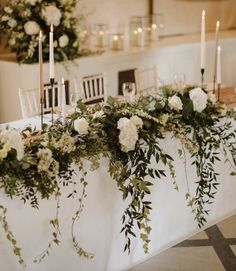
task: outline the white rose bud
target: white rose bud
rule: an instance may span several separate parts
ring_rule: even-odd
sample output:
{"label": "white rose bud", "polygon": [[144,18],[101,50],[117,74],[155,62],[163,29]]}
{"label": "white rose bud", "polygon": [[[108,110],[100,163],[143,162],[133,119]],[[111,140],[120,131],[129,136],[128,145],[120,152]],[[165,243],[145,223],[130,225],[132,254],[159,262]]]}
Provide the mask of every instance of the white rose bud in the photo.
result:
{"label": "white rose bud", "polygon": [[85,118],[77,118],[74,122],[74,128],[80,135],[84,135],[88,134],[89,124]]}
{"label": "white rose bud", "polygon": [[69,42],[69,40],[68,36],[64,34],[65,35],[62,35],[59,39],[59,46],[62,48],[67,46]]}
{"label": "white rose bud", "polygon": [[189,96],[193,103],[194,112],[195,111],[196,111],[200,113],[206,108],[207,104],[208,97],[206,93],[200,88],[194,88],[189,92]]}
{"label": "white rose bud", "polygon": [[183,108],[183,104],[180,98],[176,95],[173,96],[168,98],[168,101],[170,109],[172,109],[178,111],[182,110]]}
{"label": "white rose bud", "polygon": [[39,33],[40,29],[39,25],[37,25],[39,24],[33,21],[29,21],[24,24],[24,29],[27,35],[37,35]]}

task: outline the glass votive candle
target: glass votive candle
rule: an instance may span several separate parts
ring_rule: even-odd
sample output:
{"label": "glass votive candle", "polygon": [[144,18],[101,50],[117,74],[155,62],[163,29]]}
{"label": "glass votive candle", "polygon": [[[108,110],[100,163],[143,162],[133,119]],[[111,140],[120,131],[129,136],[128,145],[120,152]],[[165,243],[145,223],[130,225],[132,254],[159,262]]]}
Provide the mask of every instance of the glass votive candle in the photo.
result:
{"label": "glass votive candle", "polygon": [[152,41],[156,41],[161,37],[164,35],[164,17],[163,13],[155,13],[157,14],[152,14],[151,29],[151,39]]}
{"label": "glass votive candle", "polygon": [[104,24],[99,24],[95,25],[95,42],[95,46],[101,49],[105,49],[108,45],[108,36],[109,32],[108,29],[108,25]]}
{"label": "glass votive candle", "polygon": [[114,51],[123,50],[124,46],[124,35],[120,33],[115,33],[117,34],[111,34],[110,37],[110,49]]}
{"label": "glass votive candle", "polygon": [[141,30],[142,32],[141,28],[142,24],[141,16],[133,16],[130,18],[130,22],[129,26],[130,25],[129,29],[130,35],[130,42],[131,46],[138,46],[138,28],[140,32]]}
{"label": "glass votive candle", "polygon": [[149,27],[150,17],[148,16],[134,16],[130,18],[130,42],[132,46],[143,47],[144,47],[148,44],[149,38]]}

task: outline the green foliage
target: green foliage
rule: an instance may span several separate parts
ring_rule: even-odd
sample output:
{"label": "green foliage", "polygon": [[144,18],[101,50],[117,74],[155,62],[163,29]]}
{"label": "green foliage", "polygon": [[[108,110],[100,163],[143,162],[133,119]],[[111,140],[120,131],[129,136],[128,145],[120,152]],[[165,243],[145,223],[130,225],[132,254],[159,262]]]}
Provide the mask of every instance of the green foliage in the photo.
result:
{"label": "green foliage", "polygon": [[[138,237],[143,241],[143,249],[147,253],[151,234],[150,220],[152,209],[152,203],[149,198],[155,182],[165,179],[168,173],[172,178],[174,187],[178,192],[174,160],[160,145],[161,140],[165,139],[167,131],[183,145],[177,151],[184,164],[187,189],[186,194],[187,205],[191,208],[200,227],[204,225],[209,210],[221,181],[216,170],[220,158],[221,148],[231,169],[231,176],[235,176],[236,168],[236,130],[233,125],[236,115],[234,111],[225,109],[223,105],[219,103],[215,104],[208,99],[205,108],[200,112],[194,111],[194,103],[190,98],[190,87],[177,94],[173,89],[165,87],[160,94],[140,96],[133,103],[121,102],[114,98],[109,97],[106,103],[100,104],[93,107],[86,106],[80,99],[77,104],[78,110],[71,115],[64,124],[57,122],[53,127],[45,126],[42,132],[28,128],[21,132],[24,142],[24,155],[22,159],[17,160],[17,150],[8,146],[0,139],[0,187],[9,198],[19,197],[25,202],[30,202],[32,207],[39,208],[39,199],[44,198],[48,199],[55,197],[57,201],[56,215],[50,222],[53,230],[51,239],[46,249],[34,261],[39,262],[49,255],[53,245],[60,243],[59,202],[61,190],[64,186],[71,189],[67,199],[78,199],[78,206],[72,218],[71,231],[71,237],[73,245],[77,254],[86,258],[92,258],[93,254],[86,252],[80,245],[75,228],[85,207],[86,191],[88,183],[86,179],[87,174],[82,161],[85,159],[91,161],[91,170],[98,169],[100,157],[107,157],[109,161],[109,172],[127,205],[121,219],[121,232],[125,237],[124,251],[131,252],[132,239]],[[197,176],[195,182],[197,186],[196,192],[193,197],[190,192],[187,173],[187,158],[186,151],[190,153],[192,166],[196,168]],[[6,223],[5,213],[0,219],[5,231],[10,237],[9,241],[15,246],[15,240]],[[182,109],[170,106],[169,98],[174,95],[178,97],[182,105]],[[73,181],[74,168],[75,163],[82,175],[80,182]],[[80,119],[88,123],[88,129],[81,133],[77,126]],[[18,245],[16,251],[20,260],[22,259]],[[78,185],[82,186],[82,193],[78,192]]]}

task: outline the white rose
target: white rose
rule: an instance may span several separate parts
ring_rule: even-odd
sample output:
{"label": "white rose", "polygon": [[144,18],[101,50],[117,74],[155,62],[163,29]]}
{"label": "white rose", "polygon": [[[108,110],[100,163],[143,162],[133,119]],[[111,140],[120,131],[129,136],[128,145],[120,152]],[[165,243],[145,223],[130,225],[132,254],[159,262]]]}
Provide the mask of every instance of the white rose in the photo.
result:
{"label": "white rose", "polygon": [[85,118],[77,118],[74,122],[74,128],[80,135],[84,135],[88,134],[89,124]]}
{"label": "white rose", "polygon": [[193,103],[193,105],[194,111],[201,112],[206,108],[207,104],[207,102],[208,98],[206,93],[200,88],[194,88],[189,92],[189,96]]}
{"label": "white rose", "polygon": [[183,109],[183,104],[180,98],[176,95],[173,96],[168,98],[168,101],[170,109],[172,109],[178,111]]}
{"label": "white rose", "polygon": [[68,45],[69,41],[69,39],[67,35],[66,34],[62,35],[59,39],[59,46],[62,48]]}
{"label": "white rose", "polygon": [[127,122],[121,130],[119,136],[119,143],[120,141],[122,151],[127,152],[134,150],[135,148],[136,143],[138,139],[138,134],[137,127],[130,121],[128,122]]}
{"label": "white rose", "polygon": [[47,24],[47,25],[51,25],[51,24],[55,26],[58,26],[60,24],[60,20],[62,16],[61,12],[57,7],[50,5],[51,6],[46,6],[42,11],[43,18],[44,18]]}
{"label": "white rose", "polygon": [[215,94],[211,91],[207,93],[208,98],[209,102],[210,100],[214,105],[217,101]]}
{"label": "white rose", "polygon": [[38,34],[40,30],[40,26],[38,25],[39,24],[33,21],[29,21],[24,24],[24,29],[27,35],[36,35]]}
{"label": "white rose", "polygon": [[137,128],[142,128],[143,126],[143,122],[141,118],[137,116],[132,116],[130,120]]}
{"label": "white rose", "polygon": [[0,132],[0,141],[6,144],[11,147],[11,148],[16,150],[17,154],[17,159],[20,160],[23,158],[24,154],[24,144],[21,136],[17,131],[13,130],[4,130]]}

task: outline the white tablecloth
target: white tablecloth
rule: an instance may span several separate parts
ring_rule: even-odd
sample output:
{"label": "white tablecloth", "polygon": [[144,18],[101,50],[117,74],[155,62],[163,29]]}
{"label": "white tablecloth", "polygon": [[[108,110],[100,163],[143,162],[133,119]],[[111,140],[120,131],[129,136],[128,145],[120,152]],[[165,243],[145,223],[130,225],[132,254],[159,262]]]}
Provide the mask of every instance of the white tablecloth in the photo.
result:
{"label": "white tablecloth", "polygon": [[[175,165],[180,192],[174,191],[170,176],[156,181],[149,199],[153,202],[153,209],[151,213],[151,225],[153,229],[151,235],[150,254],[143,254],[142,243],[139,239],[133,239],[131,255],[123,254],[124,238],[120,233],[122,213],[127,203],[122,201],[121,194],[116,187],[116,183],[111,178],[107,172],[108,160],[102,159],[99,170],[88,173],[88,196],[85,203],[85,209],[76,228],[76,232],[79,242],[82,247],[95,255],[94,259],[88,260],[78,257],[73,249],[70,232],[71,219],[76,209],[77,200],[66,198],[71,189],[64,190],[60,206],[60,215],[62,237],[60,246],[54,246],[50,256],[45,259],[40,265],[33,263],[33,258],[45,249],[51,237],[49,220],[54,217],[56,205],[54,199],[41,201],[39,210],[34,209],[17,199],[13,200],[6,198],[4,193],[0,190],[0,202],[8,207],[8,218],[11,228],[15,234],[20,246],[23,248],[22,252],[27,264],[27,271],[114,271],[127,270],[132,266],[183,240],[199,231],[190,209],[185,201],[186,185],[183,161],[178,158],[177,150],[180,143],[168,136],[161,144],[166,151],[175,158]],[[219,179],[221,183],[209,216],[207,227],[231,215],[236,213],[236,184],[235,177],[229,175],[229,166],[219,162],[216,167],[220,175]],[[11,271],[21,270],[9,244],[6,240],[2,230],[0,227],[0,270]],[[196,178],[195,169],[188,164],[188,175],[190,190],[194,195]],[[27,123],[27,121],[15,122],[9,125],[19,128]],[[77,169],[77,175],[73,177],[78,180],[80,174]],[[36,125],[40,119],[32,120]]]}

